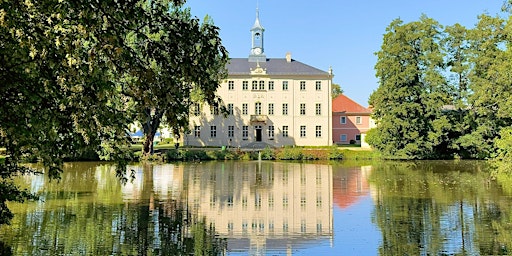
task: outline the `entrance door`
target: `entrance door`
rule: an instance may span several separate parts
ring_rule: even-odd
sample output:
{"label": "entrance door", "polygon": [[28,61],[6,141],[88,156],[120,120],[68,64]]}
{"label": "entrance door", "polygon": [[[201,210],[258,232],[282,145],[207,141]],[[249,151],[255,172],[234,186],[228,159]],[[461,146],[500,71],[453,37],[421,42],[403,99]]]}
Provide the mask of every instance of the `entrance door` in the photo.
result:
{"label": "entrance door", "polygon": [[256,141],[258,142],[262,141],[262,127],[260,126],[255,126],[256,134]]}

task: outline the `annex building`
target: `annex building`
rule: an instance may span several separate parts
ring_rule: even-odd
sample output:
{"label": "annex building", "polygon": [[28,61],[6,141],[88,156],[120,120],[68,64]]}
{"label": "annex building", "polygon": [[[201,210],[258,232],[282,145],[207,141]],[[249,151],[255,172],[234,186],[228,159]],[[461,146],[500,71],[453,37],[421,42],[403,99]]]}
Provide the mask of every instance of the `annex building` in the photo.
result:
{"label": "annex building", "polygon": [[264,29],[259,20],[259,15],[257,10],[255,23],[251,29],[251,46],[248,58],[232,58],[227,66],[228,78],[222,82],[217,91],[229,113],[227,117],[219,113],[218,108],[213,108],[204,103],[196,103],[191,110],[190,118],[189,133],[182,136],[184,145],[199,146],[263,147],[267,145],[274,147],[279,147],[287,145],[310,146],[319,146],[332,145],[332,123],[331,98],[332,70],[324,71],[292,59],[291,54],[287,53],[285,58],[266,58],[264,44]]}

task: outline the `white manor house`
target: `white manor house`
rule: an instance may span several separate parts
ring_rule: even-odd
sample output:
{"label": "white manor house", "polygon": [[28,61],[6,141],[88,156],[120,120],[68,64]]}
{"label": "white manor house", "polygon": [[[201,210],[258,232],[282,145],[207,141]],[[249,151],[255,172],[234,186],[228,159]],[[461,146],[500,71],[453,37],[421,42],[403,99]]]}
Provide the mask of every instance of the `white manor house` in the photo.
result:
{"label": "white manor house", "polygon": [[279,147],[287,145],[308,146],[321,146],[332,145],[332,122],[331,99],[332,69],[326,72],[292,59],[289,53],[283,58],[267,58],[264,49],[264,29],[260,23],[258,11],[257,10],[255,23],[251,29],[252,43],[250,54],[248,58],[232,58],[227,66],[228,76],[221,84],[217,91],[229,112],[227,117],[219,113],[217,108],[212,108],[205,103],[196,103],[191,110],[189,132],[181,137],[183,145],[191,146],[219,146],[246,147],[266,145],[273,147]]}

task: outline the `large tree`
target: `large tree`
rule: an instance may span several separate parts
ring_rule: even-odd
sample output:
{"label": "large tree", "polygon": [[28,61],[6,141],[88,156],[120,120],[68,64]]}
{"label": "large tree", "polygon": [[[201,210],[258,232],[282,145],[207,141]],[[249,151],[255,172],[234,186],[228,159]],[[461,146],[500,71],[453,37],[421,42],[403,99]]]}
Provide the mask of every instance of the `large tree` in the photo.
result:
{"label": "large tree", "polygon": [[466,122],[466,127],[469,132],[460,137],[457,142],[461,149],[465,150],[473,157],[483,158],[492,156],[495,151],[494,146],[494,141],[498,136],[501,128],[512,124],[512,106],[512,81],[510,73],[512,66],[510,59],[511,55],[510,46],[510,38],[507,34],[505,20],[497,16],[493,17],[486,15],[481,15],[475,28],[468,33],[468,40],[471,45],[471,51],[470,60],[472,67],[468,77],[471,83],[468,86],[471,93],[468,97],[468,115]]}
{"label": "large tree", "polygon": [[175,135],[179,135],[183,128],[188,126],[189,109],[194,100],[205,100],[211,105],[220,105],[220,99],[214,95],[221,79],[226,78],[225,65],[228,59],[227,52],[221,43],[217,28],[207,17],[202,25],[197,19],[191,18],[189,11],[174,7],[169,11],[166,5],[157,6],[154,2],[149,2],[144,8],[150,8],[151,22],[139,28],[142,33],[130,32],[127,37],[131,50],[137,54],[140,65],[133,68],[130,73],[126,73],[123,85],[125,95],[132,99],[137,113],[137,120],[142,126],[145,137],[143,148],[143,153],[147,155],[152,153],[155,134],[163,123],[172,129]]}
{"label": "large tree", "polygon": [[374,116],[379,128],[368,135],[368,140],[370,144],[388,156],[410,159],[421,159],[438,157],[438,149],[443,147],[444,138],[451,127],[447,118],[441,115],[443,106],[448,103],[448,95],[445,80],[441,73],[444,62],[440,44],[441,36],[441,25],[433,19],[423,16],[417,21],[404,24],[400,19],[395,20],[388,26],[381,49],[377,54],[376,75],[379,79],[379,87],[370,97],[370,103],[374,108]]}
{"label": "large tree", "polygon": [[[126,158],[126,149],[129,142],[128,125],[134,121],[137,115],[136,106],[140,109],[151,100],[167,97],[177,105],[168,104],[162,107],[173,107],[166,121],[182,124],[181,116],[188,111],[183,103],[189,100],[181,88],[196,88],[205,95],[204,99],[213,102],[218,76],[214,69],[221,70],[222,62],[227,58],[218,38],[217,28],[209,23],[200,26],[198,20],[178,10],[185,1],[95,0],[58,1],[54,0],[32,1],[0,1],[0,100],[0,147],[5,147],[7,157],[0,165],[0,224],[8,222],[12,215],[6,206],[6,201],[22,201],[32,196],[26,191],[21,191],[12,183],[12,177],[21,173],[35,171],[24,167],[20,164],[26,156],[42,161],[45,167],[44,172],[57,177],[64,159],[93,151],[106,159],[119,160],[119,174],[123,174],[122,160]],[[136,86],[146,86],[147,90],[136,89]],[[196,73],[200,79],[191,78]],[[140,91],[142,95],[132,94]],[[170,82],[163,80],[173,78]]]}

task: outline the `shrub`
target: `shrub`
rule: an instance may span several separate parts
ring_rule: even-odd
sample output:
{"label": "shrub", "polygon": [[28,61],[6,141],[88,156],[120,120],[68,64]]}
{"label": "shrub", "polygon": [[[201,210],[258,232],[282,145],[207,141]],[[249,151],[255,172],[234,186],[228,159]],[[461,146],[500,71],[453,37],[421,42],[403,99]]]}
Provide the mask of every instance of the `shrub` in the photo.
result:
{"label": "shrub", "polygon": [[335,145],[333,145],[330,149],[328,155],[328,159],[332,160],[343,159],[344,156],[341,150]]}
{"label": "shrub", "polygon": [[264,160],[272,160],[276,159],[275,152],[274,150],[267,146],[264,150],[261,151],[261,159]]}
{"label": "shrub", "polygon": [[303,156],[302,149],[293,147],[286,147],[276,153],[276,158],[280,160],[301,160]]}
{"label": "shrub", "polygon": [[190,161],[197,161],[212,160],[205,151],[201,150],[191,150],[189,151],[184,151],[183,156],[183,160]]}
{"label": "shrub", "polygon": [[178,161],[183,160],[184,156],[182,151],[181,150],[171,149],[166,152],[166,160],[169,161]]}

